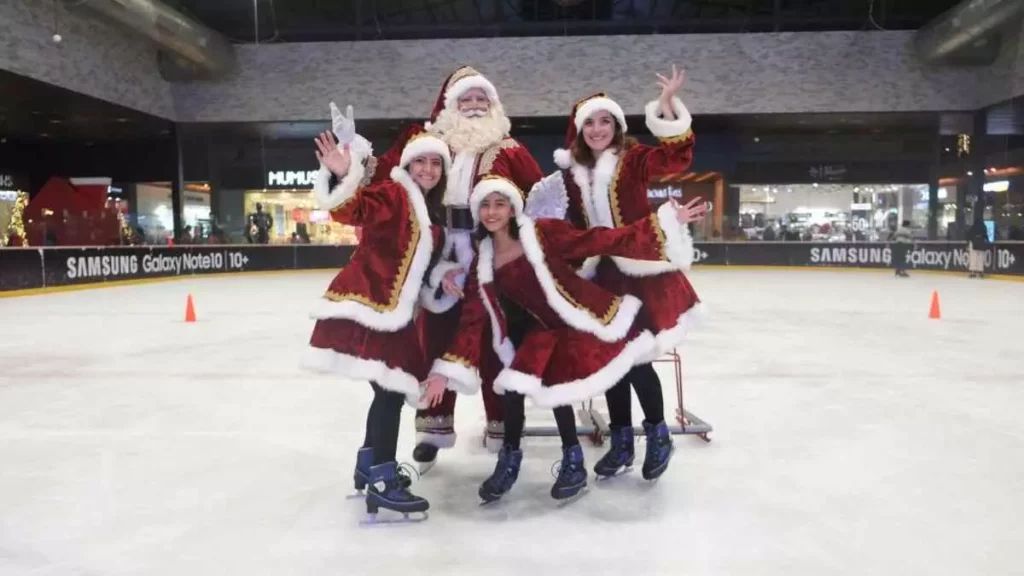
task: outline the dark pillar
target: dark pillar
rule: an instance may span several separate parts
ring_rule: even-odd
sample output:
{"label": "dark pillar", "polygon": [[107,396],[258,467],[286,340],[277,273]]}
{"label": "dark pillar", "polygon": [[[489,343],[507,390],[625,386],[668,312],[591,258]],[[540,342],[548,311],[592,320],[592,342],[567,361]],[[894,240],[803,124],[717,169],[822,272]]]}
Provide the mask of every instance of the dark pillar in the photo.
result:
{"label": "dark pillar", "polygon": [[171,159],[173,170],[173,179],[171,184],[172,198],[173,236],[175,240],[181,237],[183,226],[183,200],[185,187],[183,165],[183,134],[176,123],[172,128],[171,151]]}
{"label": "dark pillar", "polygon": [[938,219],[941,212],[941,205],[938,198],[939,180],[941,169],[942,146],[941,137],[941,131],[937,131],[936,135],[934,156],[934,161],[930,171],[929,180],[928,210],[927,233],[928,240],[937,240],[938,231]]}
{"label": "dark pillar", "polygon": [[973,208],[973,218],[971,222],[965,223],[965,229],[977,221],[983,220],[986,203],[985,193],[983,189],[985,184],[986,152],[987,115],[985,110],[980,110],[974,113],[973,124],[973,135],[971,141],[970,161],[969,163],[971,174],[968,181],[968,193],[974,197]]}

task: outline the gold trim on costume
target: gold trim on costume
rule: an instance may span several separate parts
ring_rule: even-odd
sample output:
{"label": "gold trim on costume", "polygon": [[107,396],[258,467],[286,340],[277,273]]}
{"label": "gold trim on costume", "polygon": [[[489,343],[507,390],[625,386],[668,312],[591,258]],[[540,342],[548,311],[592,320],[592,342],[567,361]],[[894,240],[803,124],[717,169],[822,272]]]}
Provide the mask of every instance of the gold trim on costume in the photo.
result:
{"label": "gold trim on costume", "polygon": [[359,187],[364,187],[370,184],[378,166],[378,159],[374,156],[367,157],[364,175],[359,184]]}
{"label": "gold trim on costume", "polygon": [[478,71],[469,66],[463,66],[454,73],[452,75],[446,87],[446,91],[450,89],[454,84],[463,79],[472,76],[477,76],[481,74]]}
{"label": "gold trim on costume", "polygon": [[450,415],[444,416],[417,416],[415,419],[415,428],[418,430],[429,429],[453,429],[454,417]]}
{"label": "gold trim on costume", "polygon": [[[619,310],[622,300],[622,296],[614,296],[610,305],[601,317],[597,315],[589,308],[583,305],[579,302],[564,288],[555,275],[551,273],[556,289],[562,297],[576,308],[585,312],[603,325],[608,325],[612,320]],[[546,257],[546,253],[547,247],[542,245],[542,250],[545,255],[543,265],[550,270]]]}
{"label": "gold trim on costume", "polygon": [[513,138],[506,138],[501,141],[487,148],[482,154],[479,162],[477,176],[484,176],[489,175],[498,156],[502,150],[514,149],[520,146]]}
{"label": "gold trim on costume", "polygon": [[[328,290],[323,297],[333,302],[348,301],[353,301],[366,306],[377,312],[391,312],[397,307],[400,294],[408,275],[409,269],[421,235],[421,229],[414,210],[409,205],[408,209],[410,226],[412,231],[410,240],[407,244],[395,281],[392,286],[388,301],[384,303],[374,302],[364,295],[355,293],[340,293]],[[411,193],[403,187],[403,192]],[[345,203],[338,207],[343,207]]]}
{"label": "gold trim on costume", "polygon": [[467,359],[457,355],[450,353],[444,353],[441,358],[442,360],[458,364],[471,369],[476,369],[475,365]]}
{"label": "gold trim on costume", "polygon": [[664,232],[661,227],[660,223],[656,214],[652,212],[649,216],[650,221],[658,240],[658,244],[659,256],[662,261],[669,261],[666,248],[667,241]]}
{"label": "gold trim on costume", "polygon": [[678,144],[684,142],[693,135],[692,129],[688,129],[684,134],[675,136],[667,137],[657,137],[659,144],[668,145]]}
{"label": "gold trim on costume", "polygon": [[621,209],[619,205],[618,190],[618,183],[621,175],[625,154],[620,154],[615,170],[615,173],[610,184],[608,191],[613,220],[614,227],[618,228],[623,226],[623,222],[621,214]]}

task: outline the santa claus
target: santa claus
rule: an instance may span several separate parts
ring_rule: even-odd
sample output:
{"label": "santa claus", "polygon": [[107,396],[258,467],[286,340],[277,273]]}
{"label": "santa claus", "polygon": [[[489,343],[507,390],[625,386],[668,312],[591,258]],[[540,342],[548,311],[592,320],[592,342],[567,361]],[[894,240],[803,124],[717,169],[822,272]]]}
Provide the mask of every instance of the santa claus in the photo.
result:
{"label": "santa claus", "polygon": [[[428,359],[439,359],[448,347],[458,325],[461,306],[460,297],[467,271],[475,255],[472,237],[473,219],[469,206],[469,198],[474,186],[486,176],[500,176],[513,182],[522,190],[530,190],[544,174],[525,146],[509,136],[511,124],[493,84],[473,67],[461,66],[446,79],[436,101],[429,121],[422,125],[411,125],[386,154],[368,161],[367,168],[373,171],[370,182],[386,179],[391,170],[399,161],[406,141],[425,130],[438,136],[451,148],[452,168],[447,178],[442,207],[431,217],[440,219],[445,228],[445,238],[440,262],[430,275],[429,284],[421,293],[421,304],[429,312],[418,317]],[[449,392],[438,406],[418,412],[416,419],[417,441],[413,456],[423,471],[435,462],[438,450],[454,446],[456,439],[454,427],[455,392]],[[499,400],[493,390],[493,380],[504,366],[488,346],[481,361],[482,393],[487,420],[484,443],[493,450],[501,449],[504,433],[504,421]],[[516,341],[522,329],[514,319],[526,315],[506,304],[512,339]]]}

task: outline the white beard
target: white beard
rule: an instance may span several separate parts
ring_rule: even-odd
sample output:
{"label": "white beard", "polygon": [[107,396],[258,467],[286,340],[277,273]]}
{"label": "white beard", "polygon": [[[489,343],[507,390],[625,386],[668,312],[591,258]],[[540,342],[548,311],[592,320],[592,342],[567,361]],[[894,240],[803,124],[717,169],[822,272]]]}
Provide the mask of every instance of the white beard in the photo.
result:
{"label": "white beard", "polygon": [[477,154],[489,147],[498,143],[510,133],[510,122],[500,104],[493,104],[489,107],[487,115],[480,117],[465,117],[456,110],[445,109],[438,115],[437,120],[431,127],[431,131],[437,132],[456,154],[467,152]]}

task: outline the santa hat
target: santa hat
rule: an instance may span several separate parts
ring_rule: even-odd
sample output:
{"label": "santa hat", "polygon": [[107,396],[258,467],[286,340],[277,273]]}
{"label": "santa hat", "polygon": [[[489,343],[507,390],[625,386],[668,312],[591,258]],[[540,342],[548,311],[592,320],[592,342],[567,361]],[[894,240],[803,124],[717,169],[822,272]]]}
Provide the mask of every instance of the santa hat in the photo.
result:
{"label": "santa hat", "polygon": [[482,89],[489,99],[494,103],[500,102],[495,88],[489,80],[472,67],[468,66],[461,66],[446,78],[436,101],[429,120],[425,125],[428,130],[436,121],[441,112],[446,109],[453,109],[456,105],[458,99],[469,90],[475,88]]}
{"label": "santa hat", "polygon": [[470,207],[474,222],[479,222],[479,208],[484,199],[491,194],[496,192],[501,194],[509,200],[513,207],[515,216],[519,217],[523,214],[524,206],[524,195],[517,185],[504,177],[491,175],[481,179],[475,186],[470,197]]}
{"label": "santa hat", "polygon": [[419,133],[408,140],[402,151],[399,166],[403,169],[416,158],[428,153],[432,153],[440,155],[443,162],[445,174],[449,174],[451,169],[451,159],[449,147],[445,142],[436,136],[428,133]]}
{"label": "santa hat", "polygon": [[565,148],[557,149],[554,153],[554,161],[559,168],[567,169],[573,164],[570,150],[586,120],[599,111],[607,111],[617,120],[623,133],[627,133],[627,125],[622,108],[613,100],[607,97],[606,93],[600,92],[576,102],[573,107],[564,143]]}

